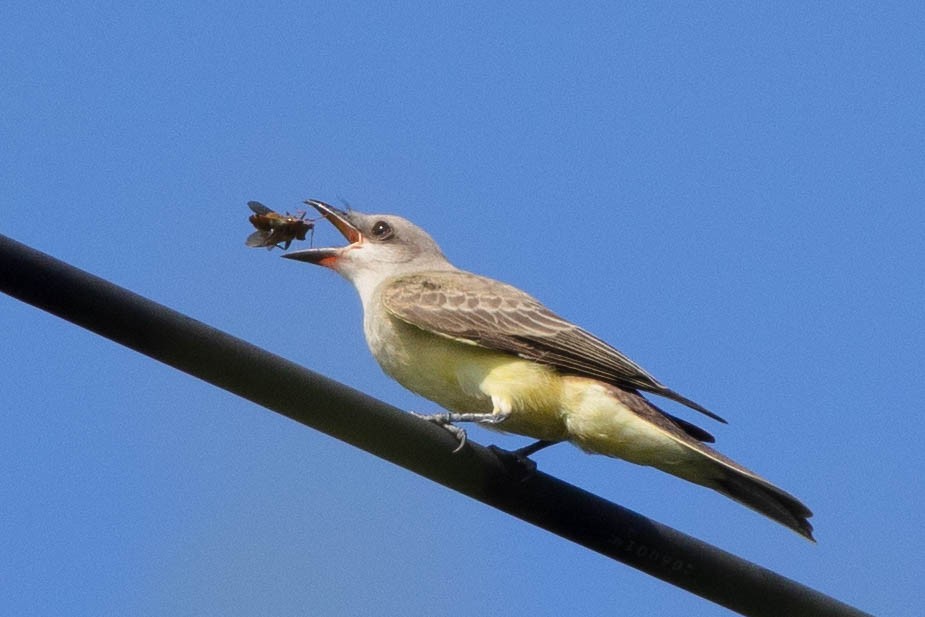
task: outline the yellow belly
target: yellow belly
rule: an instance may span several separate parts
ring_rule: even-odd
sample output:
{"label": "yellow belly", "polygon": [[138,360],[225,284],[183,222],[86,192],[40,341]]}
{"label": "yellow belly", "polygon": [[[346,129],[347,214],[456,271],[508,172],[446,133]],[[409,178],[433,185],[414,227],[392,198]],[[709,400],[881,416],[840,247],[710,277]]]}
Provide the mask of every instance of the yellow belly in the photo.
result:
{"label": "yellow belly", "polygon": [[385,372],[407,388],[451,411],[462,413],[502,413],[510,415],[502,424],[485,426],[538,439],[561,440],[568,437],[560,405],[562,381],[560,375],[551,367],[432,334],[391,318],[386,333],[380,325],[367,339],[373,353]]}
{"label": "yellow belly", "polygon": [[674,467],[685,467],[693,452],[672,436],[626,407],[612,392],[613,387],[588,378],[561,374],[551,367],[474,345],[432,334],[390,317],[388,322],[367,330],[367,340],[373,353],[385,372],[407,388],[453,412],[509,414],[500,424],[485,424],[487,428],[553,441],[568,440],[587,451],[622,458],[638,464],[655,466],[680,475]]}

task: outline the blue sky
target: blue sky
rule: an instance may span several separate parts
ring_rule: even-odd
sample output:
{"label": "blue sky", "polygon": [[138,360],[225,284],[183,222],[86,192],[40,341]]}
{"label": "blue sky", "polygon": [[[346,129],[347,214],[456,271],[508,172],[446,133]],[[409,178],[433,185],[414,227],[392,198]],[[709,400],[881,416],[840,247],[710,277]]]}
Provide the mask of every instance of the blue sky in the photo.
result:
{"label": "blue sky", "polygon": [[[456,265],[515,284],[624,351],[664,382],[731,420],[729,426],[702,423],[717,435],[719,449],[796,494],[815,511],[818,546],[714,493],[648,469],[559,446],[536,456],[543,470],[878,615],[916,614],[925,607],[920,577],[923,542],[923,378],[925,291],[925,13],[920,4],[779,6],[732,3],[693,7],[675,3],[473,4],[154,3],[70,6],[13,2],[0,7],[0,232],[405,409],[437,411],[383,376],[364,346],[356,292],[332,273],[244,246],[248,199],[292,211],[307,197],[407,216],[430,231]],[[2,295],[3,369],[0,373],[0,604],[14,614],[254,615],[355,614],[507,615],[726,614],[730,612],[557,538]],[[473,439],[514,448],[526,440],[472,429]],[[318,243],[338,240],[332,229],[319,228]]]}

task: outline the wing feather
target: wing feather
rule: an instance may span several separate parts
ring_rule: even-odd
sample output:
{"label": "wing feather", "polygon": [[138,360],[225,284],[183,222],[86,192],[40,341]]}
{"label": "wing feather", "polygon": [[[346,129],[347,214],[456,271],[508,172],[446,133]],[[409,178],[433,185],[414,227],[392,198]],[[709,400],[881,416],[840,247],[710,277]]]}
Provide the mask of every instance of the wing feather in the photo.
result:
{"label": "wing feather", "polygon": [[696,403],[670,390],[622,353],[585,330],[556,315],[531,296],[516,288],[494,280],[461,271],[433,271],[395,277],[382,285],[381,299],[387,310],[396,317],[419,328],[453,339],[475,344],[553,366],[565,372],[601,380],[623,388],[647,391],[672,399],[722,422],[726,421]]}

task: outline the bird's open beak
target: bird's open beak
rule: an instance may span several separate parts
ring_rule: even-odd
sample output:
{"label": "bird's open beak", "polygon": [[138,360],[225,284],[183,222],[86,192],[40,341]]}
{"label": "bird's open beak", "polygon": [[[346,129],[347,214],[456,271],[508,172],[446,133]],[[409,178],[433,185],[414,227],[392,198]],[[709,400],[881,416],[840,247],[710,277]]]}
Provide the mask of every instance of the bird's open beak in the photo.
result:
{"label": "bird's open beak", "polygon": [[343,247],[313,248],[282,254],[284,258],[307,262],[324,266],[331,266],[343,252],[352,246],[361,243],[363,238],[358,228],[349,221],[350,214],[318,200],[307,200],[303,202],[315,208],[342,233],[350,245]]}

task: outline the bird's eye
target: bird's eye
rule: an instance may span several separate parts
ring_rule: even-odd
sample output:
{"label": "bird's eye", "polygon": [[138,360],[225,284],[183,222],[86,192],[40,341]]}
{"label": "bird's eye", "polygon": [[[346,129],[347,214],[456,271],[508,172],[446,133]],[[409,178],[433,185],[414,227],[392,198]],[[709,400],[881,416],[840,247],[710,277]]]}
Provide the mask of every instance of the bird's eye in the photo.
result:
{"label": "bird's eye", "polygon": [[373,225],[372,229],[372,233],[376,238],[380,240],[384,240],[392,236],[392,229],[390,225],[386,222],[380,220]]}

